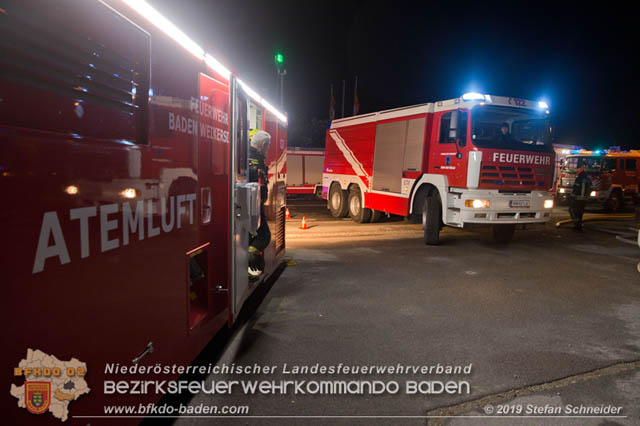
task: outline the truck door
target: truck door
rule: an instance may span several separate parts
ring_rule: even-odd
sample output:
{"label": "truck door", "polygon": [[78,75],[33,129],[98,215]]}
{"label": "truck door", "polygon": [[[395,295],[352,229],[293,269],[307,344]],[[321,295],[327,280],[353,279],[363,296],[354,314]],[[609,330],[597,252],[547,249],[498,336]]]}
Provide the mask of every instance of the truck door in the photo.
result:
{"label": "truck door", "polygon": [[449,181],[449,185],[456,187],[462,187],[466,186],[466,167],[468,159],[464,156],[464,148],[467,142],[468,111],[464,110],[458,110],[454,111],[448,111],[435,114],[431,137],[431,145],[429,164],[429,173],[439,174],[443,174],[447,176]]}
{"label": "truck door", "polygon": [[257,230],[260,212],[259,184],[249,182],[248,162],[249,140],[249,105],[248,96],[234,78],[232,98],[233,102],[233,128],[231,144],[232,171],[231,188],[232,214],[230,225],[232,231],[231,248],[231,269],[232,273],[231,300],[231,306],[232,320],[236,318],[250,291],[248,276],[248,254],[249,232]]}
{"label": "truck door", "polygon": [[229,152],[229,121],[230,117],[229,96],[229,84],[224,80],[204,74],[199,74],[199,99],[191,101],[198,103],[192,107],[198,114],[199,127],[197,131],[198,138],[197,151],[198,179],[197,205],[198,211],[199,246],[187,253],[187,259],[189,266],[189,313],[190,329],[205,319],[216,319],[217,324],[227,321],[225,313],[229,305],[229,215],[230,211],[229,188],[230,175]]}

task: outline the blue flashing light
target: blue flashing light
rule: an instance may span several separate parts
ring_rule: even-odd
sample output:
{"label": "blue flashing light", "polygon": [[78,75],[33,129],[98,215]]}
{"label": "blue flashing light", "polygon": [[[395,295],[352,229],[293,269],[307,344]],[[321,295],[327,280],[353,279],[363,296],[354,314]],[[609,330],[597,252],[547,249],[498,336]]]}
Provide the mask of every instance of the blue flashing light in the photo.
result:
{"label": "blue flashing light", "polygon": [[485,99],[485,95],[478,93],[474,92],[471,92],[463,94],[462,99],[465,101],[484,101]]}
{"label": "blue flashing light", "polygon": [[538,107],[541,109],[549,109],[549,107],[547,103],[543,101],[539,101],[538,103]]}

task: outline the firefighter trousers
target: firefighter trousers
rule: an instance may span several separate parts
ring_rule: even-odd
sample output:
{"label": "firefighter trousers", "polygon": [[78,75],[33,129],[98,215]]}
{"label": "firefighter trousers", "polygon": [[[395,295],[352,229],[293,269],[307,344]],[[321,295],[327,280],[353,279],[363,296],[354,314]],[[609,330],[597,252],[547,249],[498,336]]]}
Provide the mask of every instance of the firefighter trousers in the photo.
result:
{"label": "firefighter trousers", "polygon": [[586,202],[585,200],[576,199],[575,197],[571,197],[569,201],[569,210],[570,216],[576,229],[581,229]]}
{"label": "firefighter trousers", "polygon": [[249,241],[249,246],[255,247],[257,249],[262,252],[266,249],[269,244],[271,240],[271,235],[267,220],[264,209],[264,205],[262,205],[260,215],[260,225],[257,230],[255,234],[251,235]]}

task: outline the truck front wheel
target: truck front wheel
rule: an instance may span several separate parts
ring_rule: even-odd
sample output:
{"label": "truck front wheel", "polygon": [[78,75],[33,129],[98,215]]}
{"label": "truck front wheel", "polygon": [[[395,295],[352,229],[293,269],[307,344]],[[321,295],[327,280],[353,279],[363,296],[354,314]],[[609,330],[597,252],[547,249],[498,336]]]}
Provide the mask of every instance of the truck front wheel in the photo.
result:
{"label": "truck front wheel", "polygon": [[441,218],[441,211],[439,197],[436,195],[430,195],[425,197],[422,212],[422,224],[424,232],[424,240],[426,245],[437,245],[439,242],[439,237]]}
{"label": "truck front wheel", "polygon": [[347,191],[342,190],[339,184],[335,184],[331,186],[329,197],[329,208],[333,217],[339,218],[346,217],[348,213],[348,202]]}
{"label": "truck front wheel", "polygon": [[619,190],[614,190],[611,194],[605,205],[605,209],[610,212],[618,212],[624,210],[624,198]]}

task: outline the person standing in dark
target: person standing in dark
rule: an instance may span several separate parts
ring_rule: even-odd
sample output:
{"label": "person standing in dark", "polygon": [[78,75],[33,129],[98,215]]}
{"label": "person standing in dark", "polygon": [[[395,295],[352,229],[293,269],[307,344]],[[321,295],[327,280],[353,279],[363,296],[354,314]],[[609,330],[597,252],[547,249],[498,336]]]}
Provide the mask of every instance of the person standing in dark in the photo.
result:
{"label": "person standing in dark", "polygon": [[584,168],[577,169],[576,177],[569,199],[569,212],[575,228],[577,230],[581,230],[584,212],[586,204],[591,192],[592,183]]}
{"label": "person standing in dark", "polygon": [[268,168],[266,164],[266,154],[270,144],[271,136],[266,131],[258,130],[253,130],[250,135],[249,162],[249,181],[258,183],[260,194],[260,224],[256,232],[251,234],[249,240],[249,278],[253,281],[257,280],[264,270],[265,266],[264,255],[263,253],[269,244],[271,239],[271,234],[268,225],[264,209],[264,205],[268,198]]}

